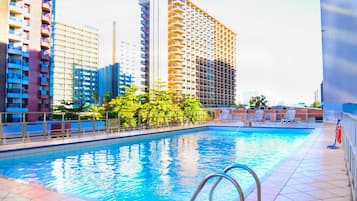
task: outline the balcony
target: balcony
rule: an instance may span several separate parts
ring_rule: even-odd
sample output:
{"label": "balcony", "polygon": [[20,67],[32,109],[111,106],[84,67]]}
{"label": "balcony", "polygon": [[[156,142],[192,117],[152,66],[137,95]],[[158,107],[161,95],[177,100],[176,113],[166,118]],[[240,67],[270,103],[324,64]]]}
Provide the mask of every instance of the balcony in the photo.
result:
{"label": "balcony", "polygon": [[47,51],[45,51],[41,50],[40,56],[41,54],[41,59],[45,60],[49,60],[50,58],[50,53]]}
{"label": "balcony", "polygon": [[148,26],[141,26],[141,31],[146,32],[150,29],[149,28]]}
{"label": "balcony", "polygon": [[9,43],[8,46],[8,53],[13,54],[22,55],[22,44],[18,43]]}
{"label": "balcony", "polygon": [[24,20],[24,22],[23,29],[27,31],[30,31],[30,22],[26,20]]}
{"label": "balcony", "polygon": [[175,64],[173,65],[169,65],[170,67],[169,66],[170,70],[176,71],[179,70],[181,70],[183,69],[183,67],[184,66]]}
{"label": "balcony", "polygon": [[173,0],[172,3],[173,5],[184,6],[185,5],[183,1],[179,0]]}
{"label": "balcony", "polygon": [[[168,46],[176,47],[183,47],[183,43],[181,42],[173,42],[168,44],[170,45]],[[169,48],[170,48],[171,47],[169,47]]]}
{"label": "balcony", "polygon": [[173,20],[169,22],[169,27],[183,27],[184,26],[184,22],[181,20]]}
{"label": "balcony", "polygon": [[8,60],[8,68],[11,68],[22,69],[22,61],[21,59],[17,59],[12,57],[9,57]]}
{"label": "balcony", "polygon": [[52,23],[51,22],[51,19],[50,14],[43,14],[41,20],[42,18],[42,22],[48,24]]}
{"label": "balcony", "polygon": [[49,27],[42,27],[41,30],[41,34],[45,36],[50,36],[50,31]]}
{"label": "balcony", "polygon": [[48,73],[49,71],[49,65],[45,63],[41,63],[39,64],[40,68],[40,72],[44,73]]}
{"label": "balcony", "polygon": [[182,7],[178,6],[171,6],[170,5],[169,10],[175,11],[173,12],[177,12],[184,13],[184,9]]}
{"label": "balcony", "polygon": [[149,21],[147,20],[143,20],[145,19],[141,20],[141,24],[145,26],[149,25]]}
{"label": "balcony", "polygon": [[10,28],[9,32],[9,36],[8,34],[9,39],[16,41],[21,41],[22,39],[22,32],[20,31],[11,30]]}
{"label": "balcony", "polygon": [[146,40],[141,40],[141,44],[144,45],[148,44],[149,42],[149,40],[148,40],[144,39]]}
{"label": "balcony", "polygon": [[174,71],[169,73],[169,78],[170,80],[178,77],[183,78],[184,77],[183,73],[182,73],[178,71]]}
{"label": "balcony", "polygon": [[7,75],[7,79],[8,83],[18,83],[23,84],[21,83],[28,84],[28,77],[23,75],[20,73],[8,73]]}
{"label": "balcony", "polygon": [[170,17],[170,18],[174,20],[175,19],[183,20],[184,19],[184,15],[180,13],[174,13],[168,16]]}
{"label": "balcony", "polygon": [[169,55],[173,56],[178,55],[183,55],[184,54],[183,51],[177,50],[171,50],[170,52],[169,50]]}
{"label": "balcony", "polygon": [[41,40],[41,47],[43,47],[47,49],[51,48],[50,47],[50,40],[48,38],[44,38],[42,39]]}
{"label": "balcony", "polygon": [[147,64],[148,66],[149,62],[145,60],[143,60],[142,59],[141,64],[146,66]]}
{"label": "balcony", "polygon": [[141,33],[141,38],[144,39],[148,39],[149,35],[148,33]]}
{"label": "balcony", "polygon": [[15,1],[10,1],[10,4],[9,9],[11,12],[21,14],[23,10],[23,4],[19,3],[18,3]]}
{"label": "balcony", "polygon": [[150,56],[149,55],[148,53],[143,53],[142,55],[141,53],[141,58],[145,58],[144,59]]}
{"label": "balcony", "polygon": [[183,34],[184,32],[182,28],[171,28],[167,31],[169,31],[169,34],[175,34],[180,33],[178,34]]}
{"label": "balcony", "polygon": [[40,85],[43,86],[48,86],[49,84],[49,79],[45,77],[41,77],[39,78],[40,82]]}
{"label": "balcony", "polygon": [[51,10],[52,4],[51,6],[51,1],[46,1],[48,2],[43,2],[42,5],[42,10],[45,11],[50,12]]}
{"label": "balcony", "polygon": [[144,52],[148,52],[149,50],[149,48],[145,46],[146,47],[141,47],[141,51]]}
{"label": "balcony", "polygon": [[44,99],[48,99],[49,98],[48,91],[44,90],[39,90],[40,98]]}
{"label": "balcony", "polygon": [[183,36],[179,34],[175,34],[177,35],[170,35],[169,37],[169,41],[172,40],[183,40]]}
{"label": "balcony", "polygon": [[22,16],[20,15],[16,15],[14,16],[10,16],[9,19],[9,25],[11,25],[15,27],[22,27],[23,21],[22,17],[21,19]]}
{"label": "balcony", "polygon": [[145,13],[141,13],[141,17],[144,19],[148,19],[149,15],[150,14]]}

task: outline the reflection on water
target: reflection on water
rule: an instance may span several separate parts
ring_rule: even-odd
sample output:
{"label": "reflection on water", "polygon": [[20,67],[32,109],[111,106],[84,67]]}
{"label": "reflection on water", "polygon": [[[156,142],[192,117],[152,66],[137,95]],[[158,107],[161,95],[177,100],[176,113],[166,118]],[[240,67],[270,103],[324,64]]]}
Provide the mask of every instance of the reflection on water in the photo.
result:
{"label": "reflection on water", "polygon": [[[155,200],[159,201],[170,200],[188,200],[200,182],[207,174],[223,170],[227,166],[237,162],[246,164],[254,169],[259,176],[264,176],[288,153],[294,149],[306,136],[308,132],[293,135],[278,131],[271,133],[265,132],[237,132],[233,130],[215,130],[211,131],[201,131],[187,135],[173,135],[167,138],[141,141],[141,143],[119,144],[72,150],[0,161],[0,174],[44,185],[56,189],[61,192],[77,195],[88,199],[103,200]],[[225,181],[217,189],[221,201],[236,195],[234,189]],[[232,173],[238,179],[243,188],[248,189],[255,181],[239,170]],[[208,192],[204,192],[200,199],[205,200]]]}

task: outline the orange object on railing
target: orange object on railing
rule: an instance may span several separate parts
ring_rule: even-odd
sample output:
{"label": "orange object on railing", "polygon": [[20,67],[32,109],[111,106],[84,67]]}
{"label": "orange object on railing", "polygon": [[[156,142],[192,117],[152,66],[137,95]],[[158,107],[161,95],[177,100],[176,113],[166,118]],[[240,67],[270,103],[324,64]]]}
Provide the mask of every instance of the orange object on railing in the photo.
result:
{"label": "orange object on railing", "polygon": [[342,140],[342,127],[340,123],[337,127],[336,132],[336,139],[339,144],[341,144]]}

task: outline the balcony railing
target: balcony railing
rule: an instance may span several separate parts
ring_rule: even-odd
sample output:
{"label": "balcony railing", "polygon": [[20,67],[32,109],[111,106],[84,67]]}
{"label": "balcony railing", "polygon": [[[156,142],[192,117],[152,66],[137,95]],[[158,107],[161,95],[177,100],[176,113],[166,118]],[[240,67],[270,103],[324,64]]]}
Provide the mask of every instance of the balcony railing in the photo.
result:
{"label": "balcony railing", "polygon": [[10,57],[8,59],[8,63],[17,64],[18,65],[22,65],[22,60],[21,59],[17,59]]}
{"label": "balcony railing", "polygon": [[7,91],[9,93],[28,93],[28,90],[27,89],[19,88],[8,88]]}

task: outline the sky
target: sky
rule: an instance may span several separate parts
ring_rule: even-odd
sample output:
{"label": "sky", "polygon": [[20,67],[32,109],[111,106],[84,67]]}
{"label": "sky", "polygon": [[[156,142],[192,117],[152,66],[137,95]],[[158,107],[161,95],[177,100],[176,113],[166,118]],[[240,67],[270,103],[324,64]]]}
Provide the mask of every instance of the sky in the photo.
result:
{"label": "sky", "polygon": [[[247,92],[261,94],[266,96],[271,105],[281,103],[292,105],[301,102],[310,105],[314,100],[314,92],[318,89],[322,79],[322,66],[320,0],[190,0],[237,33],[237,92],[240,101]],[[112,23],[114,19],[117,23],[117,41],[121,40],[136,43],[140,42],[140,8],[137,0],[61,0],[56,1],[57,7],[56,11],[58,21],[75,25],[87,24],[98,28],[100,36],[100,65],[108,65],[111,61]]]}

